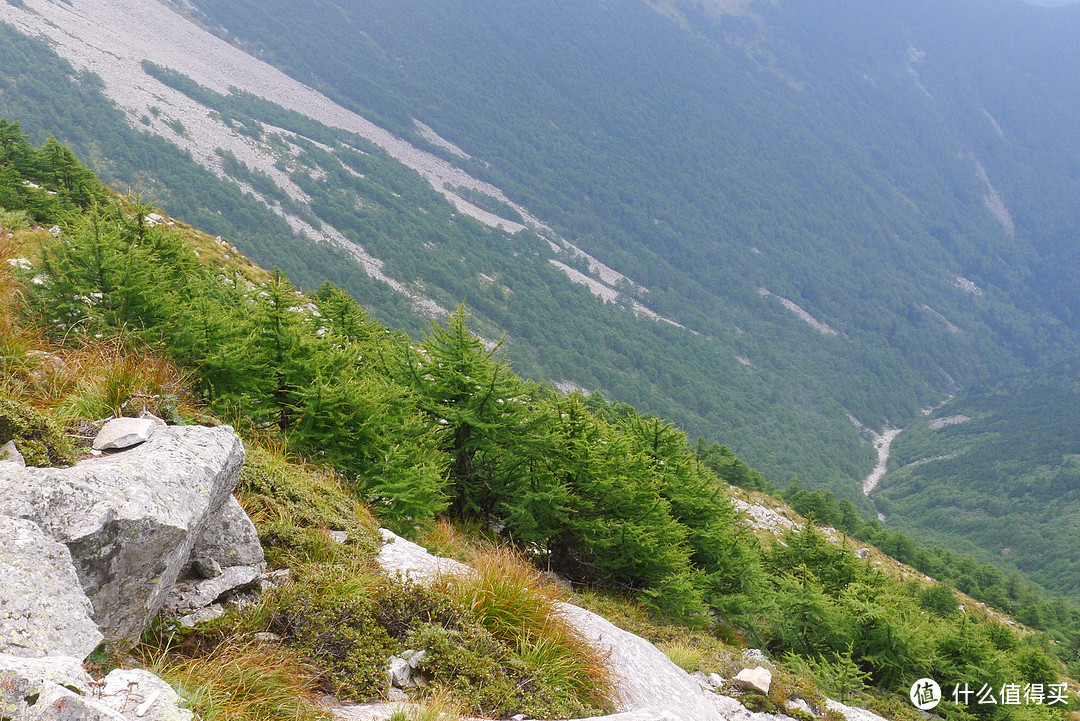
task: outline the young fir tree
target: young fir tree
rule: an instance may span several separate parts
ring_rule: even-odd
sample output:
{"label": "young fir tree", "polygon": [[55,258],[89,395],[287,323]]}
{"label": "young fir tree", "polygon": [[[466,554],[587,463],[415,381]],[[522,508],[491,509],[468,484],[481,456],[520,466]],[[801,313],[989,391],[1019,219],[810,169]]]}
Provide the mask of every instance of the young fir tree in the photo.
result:
{"label": "young fir tree", "polygon": [[305,329],[305,314],[300,307],[303,303],[295,289],[280,270],[275,268],[269,280],[261,286],[254,298],[253,318],[254,328],[248,342],[248,350],[251,355],[258,385],[254,394],[247,399],[253,417],[274,423],[281,432],[288,434],[302,412],[300,392],[314,379],[310,362],[312,355],[311,335]]}
{"label": "young fir tree", "polygon": [[443,430],[439,448],[449,457],[449,493],[452,509],[461,518],[490,518],[502,497],[516,487],[515,473],[519,464],[512,450],[537,442],[536,433],[543,420],[533,407],[537,387],[514,375],[507,361],[497,355],[498,344],[488,350],[468,328],[466,311],[462,304],[445,325],[433,324],[418,353],[405,352],[401,371],[403,380],[413,388],[429,421]]}

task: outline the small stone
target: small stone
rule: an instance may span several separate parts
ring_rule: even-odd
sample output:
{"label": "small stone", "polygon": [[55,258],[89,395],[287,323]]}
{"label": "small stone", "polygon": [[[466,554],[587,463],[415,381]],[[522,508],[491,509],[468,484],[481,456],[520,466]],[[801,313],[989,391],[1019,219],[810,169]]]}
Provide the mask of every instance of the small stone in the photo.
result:
{"label": "small stone", "polygon": [[336,542],[340,544],[344,544],[348,540],[349,536],[348,531],[327,531],[328,535]]}
{"label": "small stone", "polygon": [[154,422],[146,419],[124,418],[114,418],[105,424],[94,439],[93,446],[94,450],[119,450],[128,448],[142,443],[149,439],[156,426]]}
{"label": "small stone", "polygon": [[399,703],[408,701],[408,695],[402,690],[392,686],[387,693],[387,700],[393,703]]}
{"label": "small stone", "polygon": [[212,558],[198,558],[193,561],[191,569],[193,574],[198,578],[209,579],[222,575],[222,569],[218,561]]}
{"label": "small stone", "polygon": [[863,547],[865,548],[860,548],[856,550],[855,554],[858,558],[865,559],[870,558],[870,552],[869,548]]}
{"label": "small stone", "polygon": [[260,589],[264,592],[273,588],[279,587],[289,583],[292,579],[292,571],[288,568],[284,568],[262,574],[260,585]]}
{"label": "small stone", "polygon": [[191,628],[198,624],[218,619],[224,614],[224,607],[220,604],[213,604],[184,616],[180,620],[180,625],[186,628]]}
{"label": "small stone", "polygon": [[788,699],[785,703],[786,708],[791,711],[800,711],[811,716],[816,716],[810,706],[804,699],[798,698],[794,698],[792,699]]}
{"label": "small stone", "polygon": [[214,603],[228,594],[234,594],[258,583],[262,579],[258,568],[247,566],[234,566],[224,570],[221,574],[214,578],[177,583],[171,590],[163,605],[168,611],[178,612],[199,609]]}
{"label": "small stone", "polygon": [[725,682],[725,679],[717,673],[710,673],[708,676],[709,682],[714,689],[718,689],[722,687]]}
{"label": "small stone", "polygon": [[525,721],[526,717],[524,714],[517,714],[511,717],[512,721]]}
{"label": "small stone", "polygon": [[764,666],[771,669],[773,665],[761,649],[750,648],[743,651],[742,656],[744,664],[748,667],[752,665],[760,666]]}
{"label": "small stone", "polygon": [[258,632],[254,634],[255,641],[265,644],[272,645],[280,643],[281,637],[277,634],[270,632]]}
{"label": "small stone", "polygon": [[696,671],[690,674],[691,678],[698,682],[701,687],[706,690],[712,690],[712,686],[709,682],[707,675],[701,671]]}
{"label": "small stone", "polygon": [[733,680],[733,683],[736,687],[766,695],[768,694],[771,684],[772,673],[761,665],[752,669],[745,668],[740,671]]}
{"label": "small stone", "polygon": [[388,672],[391,687],[403,688],[407,688],[416,684],[411,682],[411,670],[407,660],[396,656],[392,656],[389,663]]}
{"label": "small stone", "polygon": [[18,450],[13,439],[0,447],[0,462],[12,463],[25,468],[25,459]]}
{"label": "small stone", "polygon": [[49,229],[49,233],[55,238],[59,238],[61,236],[62,232],[61,228],[56,224]]}
{"label": "small stone", "polygon": [[411,669],[416,669],[423,661],[426,656],[426,651],[422,650],[412,654],[408,659],[409,665]]}
{"label": "small stone", "polygon": [[149,420],[153,421],[156,425],[161,426],[165,426],[167,425],[166,421],[158,417],[152,413],[144,409],[139,415],[139,419]]}

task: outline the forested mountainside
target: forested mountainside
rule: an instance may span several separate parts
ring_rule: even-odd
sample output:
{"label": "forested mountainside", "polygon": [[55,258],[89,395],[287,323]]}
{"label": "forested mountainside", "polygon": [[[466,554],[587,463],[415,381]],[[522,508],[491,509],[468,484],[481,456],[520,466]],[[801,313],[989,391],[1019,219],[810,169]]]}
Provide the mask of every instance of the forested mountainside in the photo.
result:
{"label": "forested mountainside", "polygon": [[890,460],[890,470],[875,497],[878,507],[896,520],[894,525],[929,543],[943,545],[1009,569],[1019,569],[1050,590],[1077,598],[1080,550],[1077,545],[1077,493],[1080,488],[1080,418],[1077,413],[1080,401],[1075,364],[1067,364],[1036,376],[978,387],[909,427],[896,441]]}
{"label": "forested mountainside", "polygon": [[[17,108],[37,140],[54,131],[115,181],[140,184],[179,217],[203,211],[212,232],[231,224],[235,242],[263,264],[280,264],[307,288],[329,276],[379,317],[407,327],[412,310],[451,309],[466,296],[482,336],[501,337],[522,374],[595,390],[681,423],[690,433],[727,444],[781,486],[797,475],[808,488],[828,487],[872,513],[858,489],[875,456],[851,418],[872,429],[905,426],[956,390],[1053,365],[1076,355],[1080,341],[1077,222],[1080,169],[1078,62],[1079,7],[1043,8],[1005,0],[844,4],[788,0],[740,3],[602,2],[564,3],[367,2],[363,3],[195,2],[179,4],[191,24],[162,5],[115,0],[25,1],[4,8],[4,103]],[[177,157],[136,173],[121,149],[145,147]],[[219,212],[197,200],[207,187],[231,199]],[[45,36],[73,71],[39,41],[21,38],[16,31]],[[95,126],[91,118],[110,112],[128,123]],[[57,68],[43,92],[38,67]],[[902,505],[893,505],[888,523],[904,523]]]}
{"label": "forested mountainside", "polygon": [[[723,447],[693,446],[677,427],[597,395],[563,394],[515,375],[505,358],[470,331],[463,308],[416,340],[372,321],[358,304],[329,282],[305,296],[282,273],[253,267],[227,240],[199,233],[130,198],[116,198],[55,139],[36,148],[25,143],[19,124],[0,120],[0,442],[12,441],[30,466],[68,466],[78,455],[71,438],[99,418],[151,411],[175,424],[233,422],[251,451],[237,490],[279,575],[288,567],[295,581],[265,590],[262,601],[187,632],[165,623],[154,627],[131,653],[166,676],[206,720],[325,718],[311,692],[316,688],[350,701],[381,697],[389,655],[422,647],[428,687],[412,689],[413,698],[450,699],[469,715],[561,717],[599,713],[611,705],[602,662],[545,615],[553,602],[538,589],[536,566],[573,580],[580,600],[669,643],[669,654],[688,667],[732,662],[750,643],[774,655],[776,680],[767,696],[745,694],[750,709],[796,714],[785,701],[808,698],[825,719],[824,692],[866,705],[901,721],[918,720],[905,699],[912,680],[923,676],[1040,689],[1039,701],[1015,706],[944,700],[938,711],[952,721],[1065,719],[1076,703],[1067,673],[1075,674],[1080,611],[1018,582],[999,592],[1001,607],[1023,602],[1043,631],[1037,633],[954,591],[944,581],[965,573],[992,578],[992,569],[916,544],[858,519],[851,505],[826,494],[789,489],[792,503],[843,516],[838,523],[906,552],[921,574],[831,529],[814,528],[771,499],[738,492],[729,481],[760,487],[765,481]],[[446,582],[426,591],[374,572],[375,520],[459,554],[497,539],[505,545],[469,583]],[[94,664],[133,663],[122,648],[121,660],[96,655]],[[740,507],[772,521],[764,526],[742,515]]]}

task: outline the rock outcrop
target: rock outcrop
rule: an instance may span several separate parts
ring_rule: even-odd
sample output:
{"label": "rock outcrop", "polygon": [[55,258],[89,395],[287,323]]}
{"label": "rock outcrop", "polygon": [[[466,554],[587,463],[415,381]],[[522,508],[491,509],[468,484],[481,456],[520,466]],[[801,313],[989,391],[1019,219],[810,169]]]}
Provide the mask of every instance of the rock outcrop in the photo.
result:
{"label": "rock outcrop", "polygon": [[81,587],[67,547],[48,537],[35,525],[28,521],[0,516],[0,628],[0,653],[31,658],[55,654],[85,658],[104,638],[91,618],[92,605]]}
{"label": "rock outcrop", "polygon": [[164,427],[136,449],[84,461],[71,468],[23,468],[10,464],[0,464],[0,515],[32,521],[44,534],[67,547],[80,584],[93,606],[92,618],[109,640],[136,640],[144,625],[160,609],[170,589],[189,562],[192,549],[231,496],[244,456],[243,445],[230,428]]}
{"label": "rock outcrop", "polygon": [[0,717],[31,721],[124,721],[128,719],[141,719],[145,721],[192,721],[194,713],[179,708],[180,698],[169,685],[149,672],[141,670],[114,670],[100,682],[94,682],[83,668],[79,659],[68,656],[53,656],[29,659],[0,654]]}
{"label": "rock outcrop", "polygon": [[[70,468],[38,468],[0,462],[0,718],[111,721],[140,718],[150,721],[190,721],[193,713],[180,709],[178,695],[165,683],[147,671],[117,669],[97,683],[85,671],[81,662],[103,641],[133,641],[168,598],[181,598],[185,608],[197,609],[241,588],[258,586],[263,568],[262,550],[253,526],[231,494],[244,458],[243,445],[230,428],[155,426],[148,440],[129,450],[86,460]],[[221,571],[212,578],[176,582],[198,565],[201,559]],[[198,610],[205,617],[220,612],[220,605]]]}

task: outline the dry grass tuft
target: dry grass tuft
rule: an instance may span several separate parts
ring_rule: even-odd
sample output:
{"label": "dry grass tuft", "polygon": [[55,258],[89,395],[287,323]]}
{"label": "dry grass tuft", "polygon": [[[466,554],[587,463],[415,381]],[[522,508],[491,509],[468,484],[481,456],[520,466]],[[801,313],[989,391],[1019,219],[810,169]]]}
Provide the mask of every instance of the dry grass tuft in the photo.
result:
{"label": "dry grass tuft", "polygon": [[173,655],[157,657],[150,665],[151,670],[177,688],[188,704],[203,721],[321,721],[331,716],[316,704],[316,674],[288,650],[266,644],[226,639],[209,654],[199,659]]}
{"label": "dry grass tuft", "polygon": [[506,547],[495,547],[473,556],[470,562],[477,573],[462,576],[444,577],[437,582],[438,589],[469,610],[492,635],[515,648],[518,654],[537,676],[576,699],[598,707],[611,707],[609,692],[612,682],[603,655],[589,644],[563,616],[558,604],[562,589],[550,583],[520,555]]}
{"label": "dry grass tuft", "polygon": [[121,338],[103,341],[82,340],[78,347],[63,354],[59,371],[41,373],[38,377],[42,378],[41,391],[51,396],[58,419],[69,423],[81,418],[98,419],[113,416],[136,415],[144,409],[170,420],[169,416],[176,414],[178,401],[185,393],[185,377],[174,364],[159,354],[146,350],[132,351]]}

